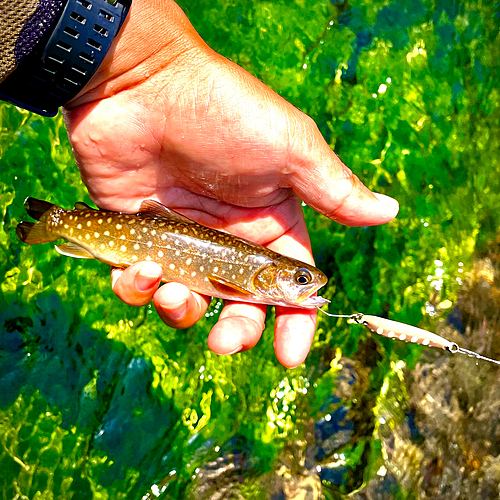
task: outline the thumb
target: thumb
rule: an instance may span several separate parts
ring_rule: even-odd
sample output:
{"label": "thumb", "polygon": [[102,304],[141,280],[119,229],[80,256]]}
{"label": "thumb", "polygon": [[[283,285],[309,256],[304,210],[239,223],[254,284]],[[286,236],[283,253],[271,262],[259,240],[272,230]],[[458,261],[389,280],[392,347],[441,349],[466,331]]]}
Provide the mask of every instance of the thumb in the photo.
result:
{"label": "thumb", "polygon": [[378,225],[391,221],[398,213],[399,205],[396,200],[385,195],[374,193],[368,189],[350,169],[346,167],[326,143],[317,130],[318,137],[315,149],[311,144],[306,149],[307,160],[298,161],[297,163],[300,167],[293,169],[289,180],[294,193],[311,207],[329,218],[346,225],[353,226]]}

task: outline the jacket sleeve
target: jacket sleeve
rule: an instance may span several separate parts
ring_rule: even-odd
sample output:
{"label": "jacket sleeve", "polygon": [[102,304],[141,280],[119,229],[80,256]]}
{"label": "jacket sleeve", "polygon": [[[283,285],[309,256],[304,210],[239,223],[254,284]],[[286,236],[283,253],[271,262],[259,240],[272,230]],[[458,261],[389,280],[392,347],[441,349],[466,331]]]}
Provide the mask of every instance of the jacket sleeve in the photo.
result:
{"label": "jacket sleeve", "polygon": [[58,21],[60,14],[66,3],[66,0],[0,0],[1,4],[0,15],[0,82],[4,80],[17,66],[43,39],[51,30]]}

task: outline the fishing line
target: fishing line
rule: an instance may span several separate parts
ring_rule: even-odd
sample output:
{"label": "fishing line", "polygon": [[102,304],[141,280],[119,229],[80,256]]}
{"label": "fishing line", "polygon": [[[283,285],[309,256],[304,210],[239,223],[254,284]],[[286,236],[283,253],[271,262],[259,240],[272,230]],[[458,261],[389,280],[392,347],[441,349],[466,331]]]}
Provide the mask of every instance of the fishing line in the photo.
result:
{"label": "fishing line", "polygon": [[405,342],[444,349],[453,354],[458,353],[500,365],[500,361],[487,357],[475,352],[461,347],[457,344],[435,334],[416,327],[377,316],[367,315],[360,313],[355,313],[350,315],[329,313],[317,306],[318,310],[330,317],[345,318],[350,319],[359,324],[363,325],[373,332],[386,338],[400,340]]}

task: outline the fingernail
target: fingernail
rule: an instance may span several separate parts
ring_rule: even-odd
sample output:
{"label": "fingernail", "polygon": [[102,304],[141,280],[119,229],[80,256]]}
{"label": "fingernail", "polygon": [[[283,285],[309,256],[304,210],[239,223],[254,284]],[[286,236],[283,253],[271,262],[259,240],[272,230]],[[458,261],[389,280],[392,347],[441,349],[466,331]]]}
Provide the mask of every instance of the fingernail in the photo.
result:
{"label": "fingernail", "polygon": [[242,346],[239,346],[237,347],[233,350],[230,352],[225,353],[224,355],[232,355],[237,353],[241,351],[242,350]]}
{"label": "fingernail", "polygon": [[164,309],[166,314],[174,321],[178,321],[184,318],[186,314],[187,310],[187,301],[185,301],[180,303],[168,308],[169,309]]}
{"label": "fingernail", "polygon": [[135,277],[135,285],[138,291],[142,292],[146,292],[151,290],[155,286],[158,284],[161,278],[157,275],[153,275],[139,270]]}
{"label": "fingernail", "polygon": [[111,270],[112,285],[112,287],[113,289],[117,281],[121,275],[123,270],[115,268]]}
{"label": "fingernail", "polygon": [[380,202],[394,210],[399,211],[399,204],[397,200],[386,195],[374,192],[373,194]]}

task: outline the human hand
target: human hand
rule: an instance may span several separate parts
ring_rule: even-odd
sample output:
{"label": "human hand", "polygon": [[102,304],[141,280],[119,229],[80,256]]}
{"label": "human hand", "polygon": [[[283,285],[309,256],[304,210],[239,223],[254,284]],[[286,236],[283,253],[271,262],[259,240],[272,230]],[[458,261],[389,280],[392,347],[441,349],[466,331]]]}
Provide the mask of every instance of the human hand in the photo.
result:
{"label": "human hand", "polygon": [[[299,198],[328,217],[347,225],[372,225],[390,221],[397,214],[397,202],[385,196],[372,194],[331,151],[313,121],[241,68],[215,53],[200,39],[182,12],[173,1],[134,0],[129,16],[106,59],[82,93],[66,106],[65,116],[69,135],[82,176],[95,203],[101,208],[136,213],[142,200],[152,198],[204,225],[227,231],[308,263],[314,263]],[[113,270],[113,289],[122,300],[133,305],[142,305],[152,300],[162,320],[174,328],[186,328],[197,322],[206,311],[210,298],[193,292],[178,283],[168,283],[158,288],[161,270],[155,263],[141,262],[124,270]],[[254,347],[264,328],[266,306],[231,302],[226,304],[208,338],[208,346],[217,354],[229,354]],[[315,331],[316,311],[276,307],[275,348],[279,361],[289,368],[299,365],[307,356]]]}

